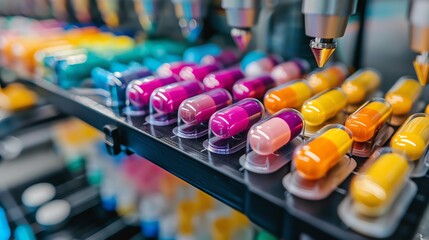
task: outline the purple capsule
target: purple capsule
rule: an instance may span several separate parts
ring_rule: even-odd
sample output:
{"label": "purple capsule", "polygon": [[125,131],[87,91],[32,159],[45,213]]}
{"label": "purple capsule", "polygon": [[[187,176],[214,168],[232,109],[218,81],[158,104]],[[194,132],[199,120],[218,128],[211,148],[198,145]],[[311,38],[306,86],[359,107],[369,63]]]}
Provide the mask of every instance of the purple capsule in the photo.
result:
{"label": "purple capsule", "polygon": [[237,68],[234,68],[218,71],[210,74],[203,79],[203,83],[205,86],[207,90],[215,89],[219,88],[223,88],[229,91],[232,91],[233,86],[235,82],[245,77],[244,76],[244,75],[240,68],[236,67]]}
{"label": "purple capsule", "polygon": [[170,84],[177,82],[179,80],[175,76],[163,77],[159,77],[152,76],[141,79],[135,80],[130,83],[127,88],[127,97],[129,101],[133,106],[141,108],[149,105],[150,97],[153,91],[158,88]]}
{"label": "purple capsule", "polygon": [[200,65],[184,67],[181,71],[180,74],[180,78],[184,80],[186,80],[203,81],[204,77],[213,72],[220,70],[220,66],[217,64],[209,64],[205,65]]}
{"label": "purple capsule", "polygon": [[271,75],[264,75],[256,77],[243,79],[234,84],[232,92],[233,92],[233,96],[236,101],[238,101],[247,98],[253,98],[262,99],[265,93],[270,89],[274,87],[275,87],[275,81],[269,76]]}
{"label": "purple capsule", "polygon": [[240,59],[238,54],[236,51],[227,49],[228,50],[223,50],[220,54],[215,56],[211,55],[206,56],[201,60],[201,64],[205,65],[206,64],[217,64],[222,66],[223,67],[228,67],[239,62]]}

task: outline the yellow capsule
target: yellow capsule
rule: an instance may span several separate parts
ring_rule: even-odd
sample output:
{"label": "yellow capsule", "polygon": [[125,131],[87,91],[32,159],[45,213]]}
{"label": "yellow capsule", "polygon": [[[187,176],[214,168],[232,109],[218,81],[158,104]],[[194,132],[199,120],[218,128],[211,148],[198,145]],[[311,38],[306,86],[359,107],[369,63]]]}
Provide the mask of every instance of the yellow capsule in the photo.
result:
{"label": "yellow capsule", "polygon": [[339,87],[343,83],[345,79],[348,74],[348,71],[345,65],[338,63],[325,69],[321,71],[316,72],[310,75],[308,79],[308,83],[314,94],[322,92],[335,87]]}
{"label": "yellow capsule", "polygon": [[411,160],[416,160],[420,159],[425,152],[429,143],[429,115],[425,114],[415,114],[410,117],[395,134],[392,138],[390,144],[393,151],[399,153],[403,153]]}
{"label": "yellow capsule", "polygon": [[342,90],[346,93],[349,104],[358,104],[363,102],[367,98],[369,94],[373,93],[379,86],[381,82],[381,76],[377,71],[369,69],[362,69],[351,76],[344,82],[342,86]]}
{"label": "yellow capsule", "polygon": [[429,103],[426,107],[425,112],[427,114],[429,114]]}
{"label": "yellow capsule", "polygon": [[385,97],[386,101],[392,105],[393,111],[393,115],[401,115],[408,114],[411,110],[415,102],[419,97],[422,91],[422,87],[417,80],[409,78],[400,78],[394,85],[387,93]]}
{"label": "yellow capsule", "polygon": [[405,157],[395,153],[387,153],[382,155],[370,166],[361,174],[359,174],[352,180],[350,191],[355,204],[355,208],[360,214],[371,217],[375,217],[381,215],[386,211],[397,196],[406,182],[410,167]]}
{"label": "yellow capsule", "polygon": [[303,116],[306,123],[310,126],[318,126],[322,124],[328,120],[334,117],[339,113],[340,113],[347,103],[347,97],[345,93],[339,88],[335,88],[325,92],[321,93],[306,101],[302,107],[301,112]]}
{"label": "yellow capsule", "polygon": [[271,115],[285,108],[293,108],[297,109],[301,107],[304,102],[312,96],[311,90],[307,83],[299,80],[293,82],[284,84],[277,87],[268,91],[264,99],[264,104],[267,110]]}

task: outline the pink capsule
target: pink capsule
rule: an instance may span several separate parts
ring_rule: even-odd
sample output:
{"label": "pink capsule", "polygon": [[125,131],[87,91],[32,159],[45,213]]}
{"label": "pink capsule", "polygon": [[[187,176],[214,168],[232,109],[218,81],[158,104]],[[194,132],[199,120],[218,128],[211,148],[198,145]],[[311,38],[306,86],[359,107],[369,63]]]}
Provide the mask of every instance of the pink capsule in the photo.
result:
{"label": "pink capsule", "polygon": [[210,91],[196,96],[183,101],[179,108],[179,116],[185,123],[193,125],[208,121],[212,115],[217,111],[232,104],[232,98],[228,91],[224,89],[215,89]]}
{"label": "pink capsule", "polygon": [[216,89],[219,88],[223,88],[229,91],[232,91],[233,86],[235,82],[245,77],[244,76],[244,75],[240,68],[236,67],[238,68],[234,68],[218,71],[210,74],[203,79],[203,83],[205,86],[206,90]]}
{"label": "pink capsule", "polygon": [[144,107],[149,105],[150,97],[153,91],[158,88],[164,86],[177,82],[179,80],[175,76],[163,77],[159,77],[152,76],[132,81],[127,88],[127,98],[133,106],[138,107]]}
{"label": "pink capsule", "polygon": [[291,81],[294,80],[302,78],[302,76],[308,72],[310,68],[310,66],[307,60],[301,59],[293,59],[295,60],[288,61],[280,64],[273,68],[272,73],[271,71],[271,76],[275,81],[277,86]]}
{"label": "pink capsule", "polygon": [[215,136],[224,139],[229,138],[242,132],[245,131],[258,121],[263,117],[264,109],[262,104],[258,100],[254,99],[245,99],[240,101],[229,107],[224,109],[217,112],[211,117],[209,125],[212,132]]}
{"label": "pink capsule", "polygon": [[236,101],[238,101],[247,98],[253,98],[262,99],[267,91],[272,88],[275,87],[275,81],[268,75],[262,75],[262,76],[250,78],[243,79],[234,84],[232,92],[233,92],[233,96]]}
{"label": "pink capsule", "polygon": [[180,105],[184,100],[202,93],[204,92],[204,88],[203,84],[197,81],[182,81],[165,86],[157,89],[152,93],[151,98],[151,103],[153,107],[157,112],[167,114],[177,111]]}
{"label": "pink capsule", "polygon": [[190,66],[194,66],[196,65],[195,63],[185,62],[176,62],[172,63],[165,63],[158,67],[157,72],[158,75],[164,77],[171,76],[173,75],[179,77],[181,70],[186,67]]}
{"label": "pink capsule", "polygon": [[252,62],[248,64],[244,70],[246,76],[259,76],[265,74],[270,73],[274,67],[282,61],[281,57],[280,57],[276,55],[270,55],[266,57]]}
{"label": "pink capsule", "polygon": [[181,70],[180,74],[180,78],[184,80],[188,80],[201,81],[209,74],[216,71],[220,70],[220,66],[218,64],[214,63],[215,64],[199,65],[185,67]]}
{"label": "pink capsule", "polygon": [[287,144],[301,133],[304,124],[303,120],[300,115],[296,110],[283,110],[278,113],[274,115],[269,119],[259,124],[254,125],[250,131],[248,136],[248,140],[250,145],[254,152],[260,155],[269,155],[273,153],[282,147]]}
{"label": "pink capsule", "polygon": [[238,54],[235,50],[223,50],[220,54],[215,56],[211,55],[207,55],[201,60],[201,64],[203,65],[208,64],[217,64],[223,67],[228,67],[239,62],[240,59]]}

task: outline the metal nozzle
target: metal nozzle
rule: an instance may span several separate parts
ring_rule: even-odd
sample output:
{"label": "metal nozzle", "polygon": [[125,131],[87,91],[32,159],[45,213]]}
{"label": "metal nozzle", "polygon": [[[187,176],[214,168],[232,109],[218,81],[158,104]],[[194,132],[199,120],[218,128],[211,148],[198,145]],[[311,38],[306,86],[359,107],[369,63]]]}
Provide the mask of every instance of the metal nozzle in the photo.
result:
{"label": "metal nozzle", "polygon": [[222,7],[225,9],[226,13],[227,22],[230,27],[232,27],[231,31],[231,35],[234,41],[240,50],[244,51],[249,43],[252,37],[251,28],[256,25],[260,10],[260,1],[256,0],[222,0]]}
{"label": "metal nozzle", "polygon": [[336,49],[337,45],[336,41],[333,39],[329,39],[317,38],[315,39],[310,41],[310,46],[317,63],[318,67],[323,67],[329,59],[330,57]]}
{"label": "metal nozzle", "polygon": [[231,35],[234,41],[237,46],[241,51],[245,51],[252,37],[252,34],[250,29],[246,29],[232,28],[231,31]]}

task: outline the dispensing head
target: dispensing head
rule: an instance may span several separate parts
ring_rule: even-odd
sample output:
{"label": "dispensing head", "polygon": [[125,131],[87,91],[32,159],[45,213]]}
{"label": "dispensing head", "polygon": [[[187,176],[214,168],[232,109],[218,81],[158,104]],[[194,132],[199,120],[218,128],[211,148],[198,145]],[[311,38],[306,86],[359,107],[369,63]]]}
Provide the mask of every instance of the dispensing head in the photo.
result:
{"label": "dispensing head", "polygon": [[207,10],[208,0],[172,0],[175,8],[176,16],[179,20],[179,25],[182,31],[182,35],[191,42],[195,42],[198,38],[201,32],[203,25],[203,20],[207,14]]}
{"label": "dispensing head", "polygon": [[310,46],[315,57],[317,63],[319,67],[323,67],[337,47],[335,39],[343,36],[346,29],[349,16],[356,12],[357,0],[303,0],[302,11],[305,16],[305,27],[306,35],[316,39],[310,41]]}
{"label": "dispensing head", "polygon": [[222,6],[226,11],[227,22],[230,27],[232,27],[231,31],[231,35],[234,41],[239,48],[243,51],[246,49],[252,37],[251,29],[257,22],[260,10],[261,0],[222,0]]}
{"label": "dispensing head", "polygon": [[157,31],[158,19],[162,6],[163,0],[134,0],[134,4],[137,15],[138,15],[139,21],[142,27],[147,33],[152,34],[156,32]]}
{"label": "dispensing head", "polygon": [[425,0],[411,0],[409,16],[410,32],[410,46],[413,51],[420,53],[416,58],[413,63],[418,79],[422,85],[427,85],[429,81],[429,1]]}

